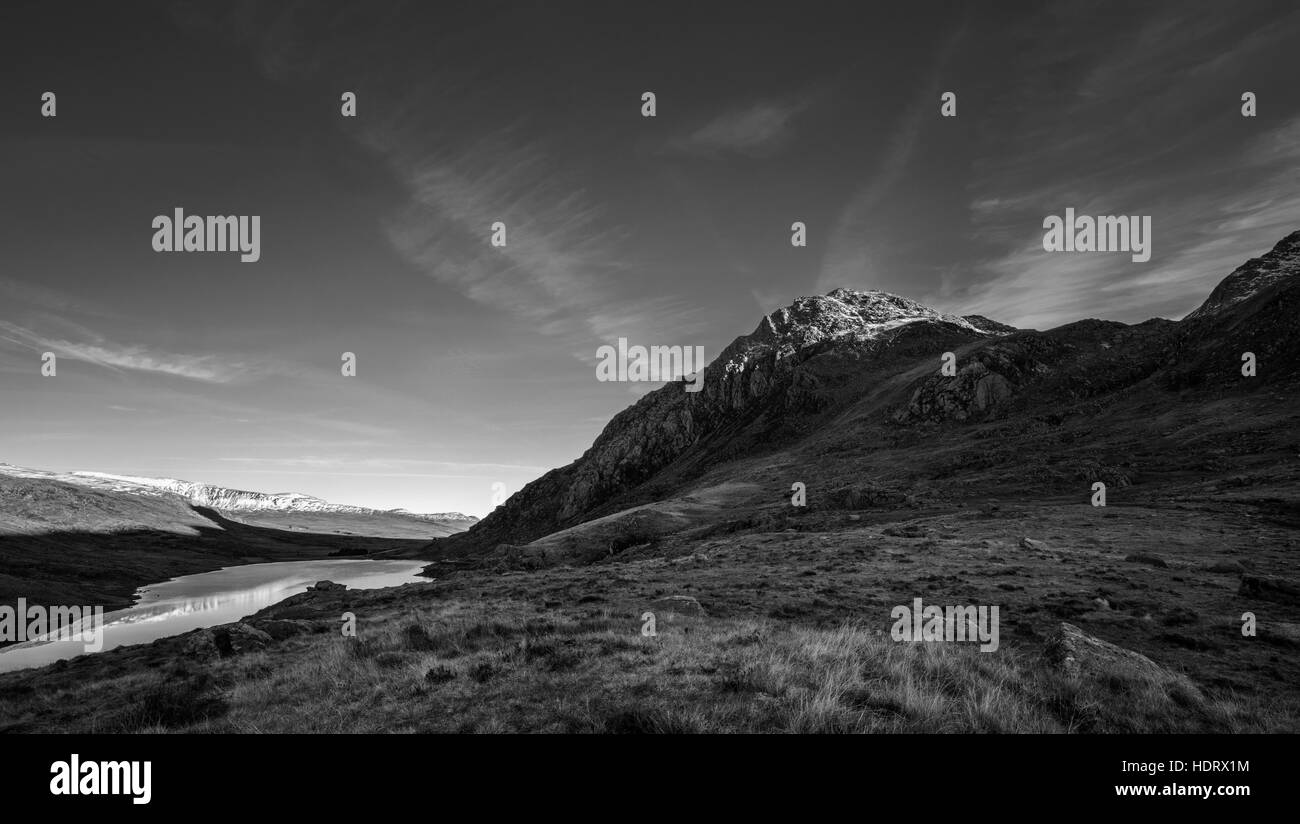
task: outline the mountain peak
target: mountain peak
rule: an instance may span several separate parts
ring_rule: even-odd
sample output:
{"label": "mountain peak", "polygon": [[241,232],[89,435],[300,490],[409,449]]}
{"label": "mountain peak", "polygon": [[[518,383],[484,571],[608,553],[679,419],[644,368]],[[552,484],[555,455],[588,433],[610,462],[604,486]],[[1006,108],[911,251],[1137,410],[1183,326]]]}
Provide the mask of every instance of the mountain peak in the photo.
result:
{"label": "mountain peak", "polygon": [[878,290],[861,290],[837,288],[826,294],[800,297],[792,303],[765,316],[751,335],[737,339],[732,348],[757,344],[780,345],[795,349],[825,340],[846,337],[862,340],[871,339],[891,330],[911,323],[927,321],[948,323],[968,331],[984,334],[1003,334],[1012,328],[980,318],[968,318],[944,313],[905,297]]}
{"label": "mountain peak", "polygon": [[1185,320],[1192,320],[1218,314],[1252,297],[1267,288],[1287,278],[1300,274],[1300,231],[1295,231],[1283,238],[1266,255],[1248,260],[1220,282],[1201,306],[1186,316]]}
{"label": "mountain peak", "polygon": [[[784,425],[843,401],[837,388],[843,375],[868,368],[868,363],[913,362],[920,350],[935,346],[934,354],[980,339],[997,338],[1013,330],[992,322],[946,314],[909,299],[878,290],[836,289],[824,295],[801,297],[789,305],[764,316],[751,334],[735,338],[705,369],[699,392],[687,392],[681,383],[661,386],[614,416],[581,458],[528,484],[456,543],[467,549],[526,542],[570,526],[606,506],[681,459],[705,463],[718,458],[728,439],[766,441]],[[915,330],[919,335],[895,334],[900,330]]]}

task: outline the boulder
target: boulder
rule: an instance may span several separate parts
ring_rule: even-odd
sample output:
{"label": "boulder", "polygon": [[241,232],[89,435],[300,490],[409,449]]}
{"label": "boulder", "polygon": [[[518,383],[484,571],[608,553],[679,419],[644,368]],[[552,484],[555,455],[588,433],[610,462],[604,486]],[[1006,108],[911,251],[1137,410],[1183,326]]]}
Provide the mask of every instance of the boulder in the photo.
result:
{"label": "boulder", "polygon": [[183,655],[200,660],[211,660],[217,658],[226,658],[264,649],[274,642],[272,636],[261,630],[241,622],[197,630],[190,634],[182,648]]}
{"label": "boulder", "polygon": [[340,584],[326,580],[318,582],[316,585],[307,587],[307,591],[341,591],[347,589],[346,585]]}
{"label": "boulder", "polygon": [[1050,667],[1072,678],[1088,676],[1104,678],[1113,675],[1133,676],[1161,681],[1176,681],[1191,686],[1184,677],[1165,668],[1141,654],[1089,635],[1073,624],[1062,622],[1048,638],[1043,655]]}
{"label": "boulder", "polygon": [[185,638],[180,651],[185,657],[200,661],[210,661],[220,657],[220,653],[216,645],[213,632],[209,627],[190,632]]}
{"label": "boulder", "polygon": [[214,633],[216,643],[223,656],[242,654],[263,649],[272,643],[273,639],[268,633],[241,622],[216,628]]}

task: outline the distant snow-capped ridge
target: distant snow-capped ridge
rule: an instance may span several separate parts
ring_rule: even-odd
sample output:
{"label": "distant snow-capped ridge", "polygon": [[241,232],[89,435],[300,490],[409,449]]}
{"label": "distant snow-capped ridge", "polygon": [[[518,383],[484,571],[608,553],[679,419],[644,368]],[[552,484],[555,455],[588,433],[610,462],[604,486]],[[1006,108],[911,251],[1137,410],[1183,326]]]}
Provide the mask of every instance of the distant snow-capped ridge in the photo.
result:
{"label": "distant snow-capped ridge", "polygon": [[228,512],[285,511],[368,515],[389,514],[434,521],[456,520],[477,521],[475,517],[454,512],[442,513],[416,513],[403,509],[384,510],[348,505],[334,504],[307,494],[290,492],[278,493],[263,493],[167,478],[155,478],[82,471],[62,473],[31,469],[0,463],[0,473],[15,477],[34,478],[64,482],[86,487],[124,493],[146,495],[177,495],[191,504]]}

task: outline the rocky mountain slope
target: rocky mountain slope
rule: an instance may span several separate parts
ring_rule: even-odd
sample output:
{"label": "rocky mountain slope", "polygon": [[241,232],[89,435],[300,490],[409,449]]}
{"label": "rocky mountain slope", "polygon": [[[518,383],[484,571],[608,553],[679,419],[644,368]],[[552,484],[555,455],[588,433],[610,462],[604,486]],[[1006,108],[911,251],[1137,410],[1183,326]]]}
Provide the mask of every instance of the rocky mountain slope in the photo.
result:
{"label": "rocky mountain slope", "polygon": [[[981,317],[948,315],[892,294],[843,290],[803,299],[762,319],[753,333],[738,338],[706,368],[702,391],[688,394],[681,383],[661,387],[614,417],[584,456],[528,485],[469,531],[434,543],[442,558],[496,554],[590,523],[601,527],[599,542],[609,554],[637,541],[609,538],[610,516],[635,512],[639,525],[656,516],[652,502],[695,502],[708,483],[765,490],[768,507],[788,506],[790,481],[834,474],[835,494],[870,499],[891,476],[897,498],[927,490],[950,502],[960,496],[955,479],[993,474],[994,492],[1031,480],[1036,494],[1064,494],[1089,477],[1128,485],[1141,474],[1124,461],[1149,452],[1152,418],[1236,397],[1249,408],[1260,390],[1293,390],[1300,348],[1299,231],[1229,275],[1198,310],[1179,322],[1157,319],[1134,325],[1089,319],[1044,332],[1014,329]],[[1170,462],[1169,476],[1191,471],[1180,465],[1178,438],[1193,438],[1190,428],[1166,426],[1161,451],[1150,460]],[[1014,434],[1034,437],[1033,446],[1059,455],[1001,454],[996,446]],[[1257,379],[1241,375],[1242,352],[1253,351],[1261,364]],[[1260,406],[1259,428],[1285,427],[1280,408],[1265,414]],[[941,356],[950,350],[959,358],[956,378],[940,374]],[[876,469],[873,459],[893,453],[900,465]],[[1115,418],[1104,438],[1087,423]],[[856,491],[847,475],[864,472]],[[718,508],[752,504],[752,496]]]}
{"label": "rocky mountain slope", "polygon": [[676,461],[712,462],[781,434],[776,431],[838,404],[854,379],[870,375],[880,364],[1007,334],[1013,329],[978,316],[964,317],[943,314],[908,299],[878,291],[862,292],[841,289],[824,296],[804,298],[762,319],[753,333],[737,338],[706,369],[701,391],[685,393],[683,383],[670,384],[644,396],[637,404],[617,414],[583,457],[534,481],[480,523],[458,548],[532,540],[619,507],[625,494]]}
{"label": "rocky mountain slope", "polygon": [[1260,257],[1250,259],[1235,270],[1217,286],[1203,304],[1187,316],[1184,320],[1193,321],[1221,314],[1275,286],[1281,286],[1294,276],[1300,266],[1300,230],[1280,240],[1271,251]]}

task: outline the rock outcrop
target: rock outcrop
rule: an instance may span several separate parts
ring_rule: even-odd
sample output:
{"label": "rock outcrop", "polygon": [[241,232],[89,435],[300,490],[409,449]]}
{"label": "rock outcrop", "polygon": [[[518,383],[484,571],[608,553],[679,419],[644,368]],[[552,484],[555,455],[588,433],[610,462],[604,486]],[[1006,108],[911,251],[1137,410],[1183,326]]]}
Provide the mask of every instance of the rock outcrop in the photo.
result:
{"label": "rock outcrop", "polygon": [[1063,621],[1048,638],[1044,651],[1044,658],[1052,668],[1071,678],[1089,677],[1098,678],[1117,676],[1163,682],[1177,682],[1190,689],[1195,689],[1185,677],[1158,664],[1145,656],[1090,635],[1072,624]]}
{"label": "rock outcrop", "polygon": [[185,655],[198,660],[210,660],[218,658],[226,658],[264,649],[274,642],[272,636],[261,630],[240,621],[229,624],[197,630],[188,635],[182,648]]}

